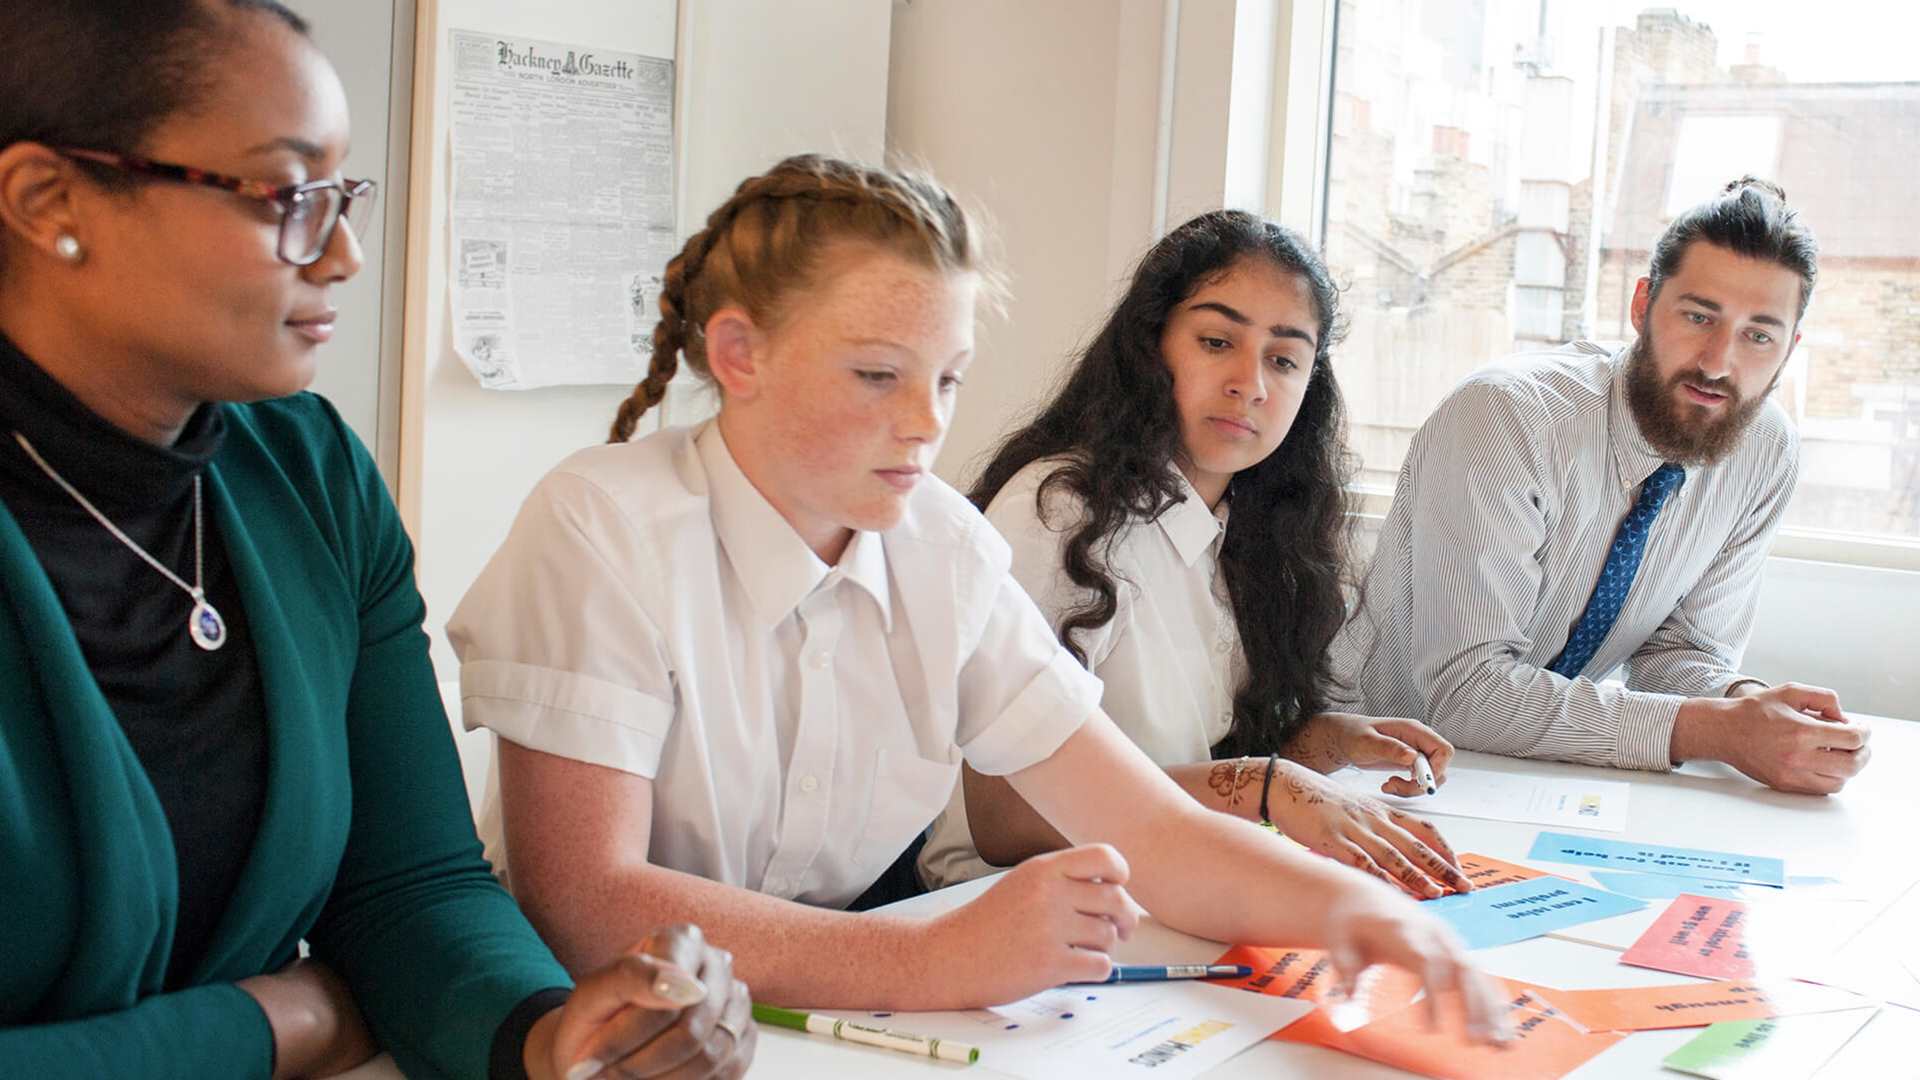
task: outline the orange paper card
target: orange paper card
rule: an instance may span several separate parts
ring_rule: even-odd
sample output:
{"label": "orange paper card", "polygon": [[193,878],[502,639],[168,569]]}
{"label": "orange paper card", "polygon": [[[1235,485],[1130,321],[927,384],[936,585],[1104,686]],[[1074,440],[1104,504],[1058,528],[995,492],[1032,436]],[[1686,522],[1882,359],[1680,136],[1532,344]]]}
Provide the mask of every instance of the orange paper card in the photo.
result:
{"label": "orange paper card", "polygon": [[[1440,1030],[1429,1029],[1425,1004],[1414,1005],[1352,1032],[1331,1034],[1322,1045],[1440,1080],[1482,1080],[1488,1076],[1508,1080],[1557,1080],[1626,1037],[1617,1032],[1585,1032],[1539,995],[1542,988],[1517,980],[1495,979],[1508,993],[1508,1022],[1515,1038],[1502,1048],[1468,1042],[1456,1006],[1445,1009]],[[1286,1030],[1301,1027],[1305,1019]]]}
{"label": "orange paper card", "polygon": [[[1324,949],[1261,949],[1252,945],[1236,945],[1212,963],[1247,966],[1255,972],[1247,978],[1214,980],[1225,986],[1326,1004],[1337,977]],[[1362,972],[1351,997],[1333,1004],[1345,1013],[1363,1013],[1363,1017],[1341,1025],[1350,1028],[1401,1010],[1421,992],[1421,980],[1401,969],[1375,964]]]}
{"label": "orange paper card", "polygon": [[1421,983],[1414,975],[1392,966],[1374,965],[1361,974],[1352,997],[1327,1001],[1337,978],[1323,950],[1262,948],[1238,946],[1225,953],[1216,963],[1248,965],[1255,970],[1251,977],[1239,980],[1217,980],[1218,984],[1319,1003],[1324,1006],[1274,1036],[1292,1041],[1318,1042],[1318,1032],[1350,1030],[1402,1009],[1418,995]]}
{"label": "orange paper card", "polygon": [[1538,995],[1589,1030],[1632,1031],[1704,1026],[1714,1023],[1847,1009],[1861,1005],[1863,1000],[1850,993],[1803,983],[1729,980],[1710,983],[1598,990],[1541,990]]}
{"label": "orange paper card", "polygon": [[1714,979],[1752,979],[1756,968],[1745,943],[1750,914],[1745,903],[1724,898],[1683,894],[1677,897],[1645,933],[1620,957],[1622,963],[1659,970]]}
{"label": "orange paper card", "polygon": [[1464,852],[1459,854],[1459,865],[1466,877],[1478,888],[1486,888],[1553,875],[1531,867],[1512,863],[1475,853]]}

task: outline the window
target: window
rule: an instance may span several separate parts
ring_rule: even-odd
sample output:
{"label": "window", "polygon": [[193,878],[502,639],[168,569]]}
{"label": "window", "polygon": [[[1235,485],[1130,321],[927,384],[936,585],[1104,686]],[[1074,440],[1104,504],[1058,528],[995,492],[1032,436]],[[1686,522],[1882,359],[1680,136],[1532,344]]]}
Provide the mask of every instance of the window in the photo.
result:
{"label": "window", "polygon": [[1328,259],[1345,282],[1353,330],[1340,358],[1366,490],[1388,496],[1412,435],[1440,398],[1470,371],[1517,351],[1584,338],[1612,346],[1632,339],[1627,307],[1656,238],[1673,216],[1747,171],[1778,181],[1822,243],[1821,275],[1800,343],[1774,394],[1802,434],[1802,472],[1780,551],[1920,567],[1920,203],[1909,177],[1920,143],[1920,63],[1905,48],[1920,30],[1920,14],[1859,0],[1818,4],[1669,0],[1670,5],[1534,0],[1326,0],[1335,6],[1323,219]]}

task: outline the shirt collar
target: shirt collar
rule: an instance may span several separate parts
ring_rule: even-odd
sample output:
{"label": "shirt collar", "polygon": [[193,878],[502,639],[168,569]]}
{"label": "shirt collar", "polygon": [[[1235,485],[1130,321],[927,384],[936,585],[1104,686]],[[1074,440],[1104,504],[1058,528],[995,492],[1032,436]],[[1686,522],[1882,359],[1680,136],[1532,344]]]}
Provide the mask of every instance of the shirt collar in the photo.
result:
{"label": "shirt collar", "polygon": [[1210,509],[1181,472],[1175,467],[1174,471],[1185,499],[1169,506],[1158,517],[1158,523],[1184,564],[1190,567],[1224,534],[1230,500],[1223,498],[1216,509]]}
{"label": "shirt collar", "polygon": [[746,592],[760,629],[771,631],[819,587],[832,587],[841,577],[865,589],[879,607],[885,628],[892,629],[884,547],[878,534],[856,530],[837,567],[828,567],[742,472],[726,444],[717,422],[709,421],[695,437],[696,453],[706,476],[715,533]]}
{"label": "shirt collar", "polygon": [[1627,364],[1631,345],[1616,351],[1609,362],[1612,368],[1609,391],[1608,424],[1611,443],[1611,455],[1616,481],[1623,489],[1635,489],[1665,463],[1665,459],[1646,440],[1638,425],[1627,398]]}
{"label": "shirt collar", "polygon": [[884,629],[891,631],[890,593],[884,544],[879,533],[862,530],[856,530],[837,567],[838,571],[849,581],[865,590],[879,608]]}

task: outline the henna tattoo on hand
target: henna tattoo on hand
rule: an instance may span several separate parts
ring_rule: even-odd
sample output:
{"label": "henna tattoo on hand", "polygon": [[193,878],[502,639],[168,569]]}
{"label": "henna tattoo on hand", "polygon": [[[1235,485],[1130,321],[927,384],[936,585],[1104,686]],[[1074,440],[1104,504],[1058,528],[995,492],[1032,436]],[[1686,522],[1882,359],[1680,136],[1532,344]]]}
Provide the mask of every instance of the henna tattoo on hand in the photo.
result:
{"label": "henna tattoo on hand", "polygon": [[1286,789],[1290,801],[1298,805],[1314,806],[1323,804],[1326,799],[1319,785],[1309,783],[1306,779],[1295,773],[1289,773],[1285,780]]}
{"label": "henna tattoo on hand", "polygon": [[1323,773],[1334,771],[1351,763],[1344,749],[1344,733],[1340,730],[1341,724],[1330,714],[1319,714],[1307,720],[1289,742],[1282,754],[1289,759]]}
{"label": "henna tattoo on hand", "polygon": [[[1263,776],[1264,761],[1243,757],[1216,763],[1210,771],[1208,779],[1209,787],[1231,807],[1239,807],[1245,790]],[[1256,769],[1256,764],[1263,768]]]}
{"label": "henna tattoo on hand", "polygon": [[1233,775],[1235,768],[1235,761],[1222,761],[1215,764],[1209,772],[1208,783],[1211,790],[1223,799],[1228,798],[1233,790]]}
{"label": "henna tattoo on hand", "polygon": [[1236,772],[1234,793],[1230,803],[1235,806],[1239,805],[1244,791],[1264,778],[1265,762],[1254,758],[1242,758],[1240,771]]}

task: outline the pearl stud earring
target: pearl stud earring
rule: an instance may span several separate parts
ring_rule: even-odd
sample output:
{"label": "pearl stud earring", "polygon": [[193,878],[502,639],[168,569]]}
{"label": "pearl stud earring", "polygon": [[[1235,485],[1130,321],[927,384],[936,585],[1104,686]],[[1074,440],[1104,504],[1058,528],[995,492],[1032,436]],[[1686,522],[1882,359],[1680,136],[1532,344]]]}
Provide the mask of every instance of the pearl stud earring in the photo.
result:
{"label": "pearl stud earring", "polygon": [[62,258],[71,263],[77,263],[82,255],[82,249],[79,241],[73,235],[62,233],[56,239],[54,247],[56,251]]}

